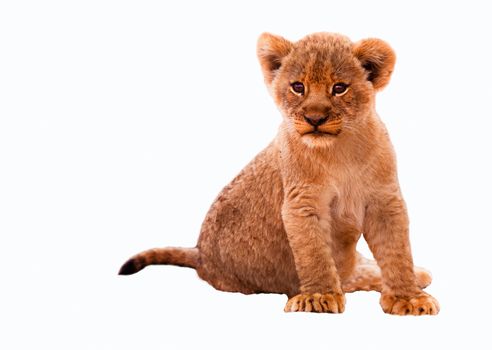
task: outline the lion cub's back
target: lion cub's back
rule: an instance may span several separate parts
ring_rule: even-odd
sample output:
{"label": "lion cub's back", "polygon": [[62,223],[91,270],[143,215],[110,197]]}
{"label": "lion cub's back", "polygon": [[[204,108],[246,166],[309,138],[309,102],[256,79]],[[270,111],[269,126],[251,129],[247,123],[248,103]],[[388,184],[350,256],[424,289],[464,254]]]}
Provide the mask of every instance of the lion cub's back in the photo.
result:
{"label": "lion cub's back", "polygon": [[[277,164],[277,151],[271,144],[254,158],[229,185],[225,187],[212,205],[203,223],[198,245],[201,257],[201,267],[198,271],[201,277],[220,289],[230,289],[229,284],[241,285],[241,292],[265,292],[288,293],[297,287],[298,282],[291,250],[282,224],[281,211],[283,192],[281,179]],[[220,283],[213,283],[218,279]]]}

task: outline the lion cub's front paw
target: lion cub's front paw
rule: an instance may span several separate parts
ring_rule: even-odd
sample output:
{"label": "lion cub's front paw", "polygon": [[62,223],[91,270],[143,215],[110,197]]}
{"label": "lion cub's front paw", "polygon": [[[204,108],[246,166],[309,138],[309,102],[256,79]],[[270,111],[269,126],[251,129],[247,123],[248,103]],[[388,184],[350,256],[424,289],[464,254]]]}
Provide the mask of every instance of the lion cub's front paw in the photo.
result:
{"label": "lion cub's front paw", "polygon": [[423,292],[415,297],[400,297],[389,294],[382,295],[380,301],[383,311],[390,314],[399,315],[435,315],[439,312],[440,308],[438,301],[429,294]]}
{"label": "lion cub's front paw", "polygon": [[343,313],[345,306],[345,297],[343,294],[329,293],[323,294],[319,293],[309,294],[299,294],[289,299],[284,309],[285,312],[312,312]]}

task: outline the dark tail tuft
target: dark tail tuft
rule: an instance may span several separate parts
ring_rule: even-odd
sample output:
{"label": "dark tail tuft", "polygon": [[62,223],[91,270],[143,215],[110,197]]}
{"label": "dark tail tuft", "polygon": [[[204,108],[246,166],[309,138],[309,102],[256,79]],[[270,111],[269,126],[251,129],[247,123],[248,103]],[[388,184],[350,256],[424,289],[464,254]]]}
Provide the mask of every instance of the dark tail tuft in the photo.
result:
{"label": "dark tail tuft", "polygon": [[135,259],[131,258],[122,265],[120,269],[118,274],[121,275],[130,275],[140,271],[140,270],[137,265]]}

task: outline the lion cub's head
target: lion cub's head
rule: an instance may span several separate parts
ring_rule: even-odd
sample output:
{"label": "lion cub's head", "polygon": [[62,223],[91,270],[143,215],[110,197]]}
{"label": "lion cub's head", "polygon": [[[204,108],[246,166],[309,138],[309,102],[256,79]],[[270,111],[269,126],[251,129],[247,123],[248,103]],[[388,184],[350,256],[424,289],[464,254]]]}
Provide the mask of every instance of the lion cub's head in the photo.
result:
{"label": "lion cub's head", "polygon": [[306,143],[312,145],[328,145],[341,133],[361,127],[363,120],[373,111],[374,93],[388,84],[395,62],[395,54],[388,44],[378,39],[366,39],[354,44],[344,36],[328,33],[318,33],[310,35],[295,43],[289,41],[279,36],[265,33],[258,40],[257,52],[266,83],[282,113],[291,134],[302,139]]}

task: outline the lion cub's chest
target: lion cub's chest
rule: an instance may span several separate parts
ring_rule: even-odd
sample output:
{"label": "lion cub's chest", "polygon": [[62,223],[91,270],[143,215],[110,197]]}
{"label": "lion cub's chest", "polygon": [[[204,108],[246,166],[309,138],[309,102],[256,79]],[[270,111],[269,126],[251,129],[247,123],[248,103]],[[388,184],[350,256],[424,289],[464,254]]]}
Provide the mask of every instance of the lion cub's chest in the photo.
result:
{"label": "lion cub's chest", "polygon": [[335,223],[341,224],[344,226],[351,226],[360,231],[362,230],[365,210],[365,192],[362,187],[362,184],[357,181],[351,181],[353,182],[344,181],[333,185],[334,197],[330,205],[331,216]]}

